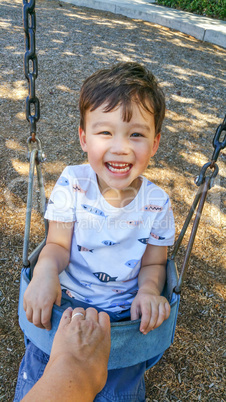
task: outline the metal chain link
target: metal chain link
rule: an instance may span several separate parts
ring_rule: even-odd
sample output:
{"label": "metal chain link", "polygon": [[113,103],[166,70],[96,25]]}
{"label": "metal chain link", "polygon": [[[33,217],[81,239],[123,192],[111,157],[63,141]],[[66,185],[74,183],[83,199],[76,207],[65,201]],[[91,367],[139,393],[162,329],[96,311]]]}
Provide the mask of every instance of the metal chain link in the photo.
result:
{"label": "metal chain link", "polygon": [[[170,260],[171,264],[176,262],[174,261],[185,234],[193,216],[196,208],[196,213],[193,225],[191,231],[187,247],[178,282],[174,290],[176,294],[181,292],[182,285],[186,275],[187,270],[192,249],[197,231],[201,216],[202,212],[208,192],[214,184],[214,180],[218,173],[219,169],[217,164],[216,164],[220,151],[226,147],[226,134],[224,134],[224,138],[220,142],[220,138],[223,132],[226,132],[226,114],[223,122],[218,127],[216,131],[215,135],[213,139],[213,143],[214,151],[210,162],[206,163],[201,169],[199,176],[196,177],[195,182],[199,188],[186,219],[181,231],[175,244]],[[206,176],[207,169],[211,169],[211,174],[208,176]]]}
{"label": "metal chain link", "polygon": [[[38,75],[38,65],[35,44],[36,19],[35,8],[35,0],[23,0],[23,20],[25,36],[25,45],[24,66],[24,70],[25,76],[28,81],[29,89],[29,94],[26,100],[26,117],[30,124],[30,133],[32,141],[35,141],[36,129],[36,123],[39,119],[40,115],[40,106],[38,97],[36,97],[35,88],[35,81]],[[33,106],[34,111],[31,110]]]}

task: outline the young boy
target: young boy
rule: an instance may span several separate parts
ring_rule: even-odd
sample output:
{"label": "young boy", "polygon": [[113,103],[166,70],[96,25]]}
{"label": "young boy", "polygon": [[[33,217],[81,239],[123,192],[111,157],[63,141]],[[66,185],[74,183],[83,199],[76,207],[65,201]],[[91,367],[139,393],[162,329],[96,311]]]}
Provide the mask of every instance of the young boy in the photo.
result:
{"label": "young boy", "polygon": [[[86,80],[82,87],[80,97],[80,119],[79,136],[82,149],[87,152],[89,164],[67,167],[58,180],[51,195],[45,217],[49,220],[49,230],[46,244],[41,253],[34,271],[33,277],[24,296],[24,307],[28,320],[38,327],[50,329],[51,312],[54,303],[60,306],[62,290],[79,305],[83,306],[91,305],[109,313],[113,321],[129,317],[133,320],[141,318],[140,331],[145,334],[157,327],[170,316],[170,304],[161,294],[165,281],[165,268],[167,256],[167,246],[174,243],[174,221],[168,195],[142,175],[159,146],[161,127],[165,112],[165,101],[164,96],[153,75],[138,63],[119,63],[111,68],[98,71]],[[141,364],[128,369],[114,370],[109,373],[107,385],[96,400],[101,401],[143,401],[145,397],[143,374],[146,366]],[[25,354],[37,354],[33,345]]]}

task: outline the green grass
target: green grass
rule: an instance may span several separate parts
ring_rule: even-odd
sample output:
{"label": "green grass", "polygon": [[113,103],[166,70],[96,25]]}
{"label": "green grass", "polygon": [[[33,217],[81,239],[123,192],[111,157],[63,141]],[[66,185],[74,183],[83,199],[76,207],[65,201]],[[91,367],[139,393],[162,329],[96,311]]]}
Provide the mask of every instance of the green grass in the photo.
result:
{"label": "green grass", "polygon": [[191,12],[205,16],[225,20],[226,18],[226,0],[156,0],[157,4],[186,11]]}

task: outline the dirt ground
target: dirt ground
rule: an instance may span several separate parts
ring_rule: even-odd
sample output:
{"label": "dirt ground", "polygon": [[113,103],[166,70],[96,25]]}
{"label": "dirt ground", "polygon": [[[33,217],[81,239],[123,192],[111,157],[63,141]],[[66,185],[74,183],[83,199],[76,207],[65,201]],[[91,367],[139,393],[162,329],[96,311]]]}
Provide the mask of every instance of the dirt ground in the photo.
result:
{"label": "dirt ground", "polygon": [[[85,78],[97,69],[119,61],[137,61],[143,63],[154,72],[166,93],[167,105],[167,114],[163,128],[160,148],[150,164],[147,174],[155,183],[163,187],[171,197],[178,235],[197,189],[194,180],[203,164],[210,160],[213,152],[212,139],[218,125],[222,122],[225,111],[225,50],[160,26],[108,13],[74,6],[56,1],[39,0],[37,6],[37,28],[36,37],[39,66],[39,74],[36,84],[36,91],[41,103],[41,118],[38,124],[37,134],[41,141],[47,159],[42,168],[48,198],[56,179],[66,165],[81,163],[83,158],[78,142],[77,131],[79,119],[78,112],[78,97],[80,85]],[[225,355],[223,348],[225,279],[225,206],[224,189],[226,172],[224,150],[218,159],[219,173],[208,196],[192,254],[188,273],[183,287],[177,328],[174,343],[157,365],[146,373],[147,401],[224,401],[224,367],[223,362]],[[23,69],[24,36],[21,17],[22,11],[21,1],[0,0],[1,56],[0,108],[1,120],[1,241],[0,276],[1,280],[0,301],[1,338],[0,355],[1,367],[0,382],[1,386],[0,401],[12,401],[15,387],[18,368],[24,351],[23,336],[18,324],[17,311],[22,254],[28,175],[28,167],[26,141],[29,135],[29,126],[25,119],[24,107],[27,94],[27,83],[24,78]],[[32,223],[30,249],[34,248],[44,236],[36,200],[36,188]],[[178,268],[180,268],[186,245],[185,241],[178,256]]]}

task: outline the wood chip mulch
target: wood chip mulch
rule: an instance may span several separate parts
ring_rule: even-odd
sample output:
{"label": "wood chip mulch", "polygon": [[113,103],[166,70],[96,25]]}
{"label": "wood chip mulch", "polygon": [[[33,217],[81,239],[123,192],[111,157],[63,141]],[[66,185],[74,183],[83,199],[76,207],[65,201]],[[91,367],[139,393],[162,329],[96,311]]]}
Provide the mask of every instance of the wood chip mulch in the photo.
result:
{"label": "wood chip mulch", "polygon": [[[171,198],[175,216],[177,235],[180,230],[197,189],[194,180],[203,164],[210,160],[213,152],[212,139],[217,127],[222,121],[225,111],[225,49],[204,43],[186,35],[157,25],[105,12],[74,6],[54,0],[38,0],[37,5],[37,28],[36,37],[39,67],[39,75],[35,86],[41,105],[41,118],[38,124],[37,134],[42,141],[43,149],[47,156],[46,162],[42,165],[47,197],[65,165],[81,163],[83,158],[78,142],[77,131],[79,121],[78,108],[78,94],[82,81],[97,69],[119,61],[131,60],[143,63],[155,73],[166,93],[167,103],[167,114],[163,128],[160,148],[151,163],[147,172],[148,177],[167,191]],[[219,173],[208,196],[192,254],[188,273],[183,288],[177,328],[174,343],[155,367],[146,372],[147,402],[176,401],[224,401],[224,352],[225,246],[225,154],[223,150],[218,159]],[[22,254],[28,174],[26,141],[29,135],[29,128],[25,118],[24,109],[27,87],[23,72],[24,37],[21,15],[22,5],[20,0],[0,0],[0,26],[2,34],[1,57],[0,107],[1,135],[1,196],[1,239],[0,276],[1,280],[0,301],[1,340],[0,353],[1,368],[0,381],[0,401],[12,401],[16,382],[18,367],[24,351],[23,336],[18,324],[17,311]],[[43,239],[43,228],[37,206],[35,189],[35,195],[31,234],[31,250]],[[186,245],[185,241],[178,256],[178,268],[180,268]]]}

